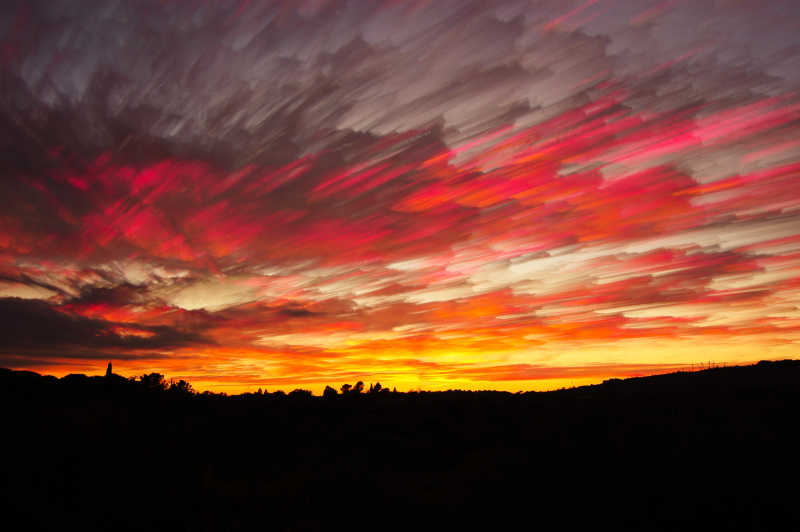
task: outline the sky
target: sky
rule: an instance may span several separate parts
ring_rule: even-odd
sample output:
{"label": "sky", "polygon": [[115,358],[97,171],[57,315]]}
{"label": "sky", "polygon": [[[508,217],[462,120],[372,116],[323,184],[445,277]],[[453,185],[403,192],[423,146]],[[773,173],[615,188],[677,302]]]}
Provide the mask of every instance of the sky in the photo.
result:
{"label": "sky", "polygon": [[362,380],[404,390],[484,389],[541,390],[708,365],[797,357],[800,346],[800,4],[792,0],[384,1],[109,1],[35,0],[1,3],[0,20],[0,366],[52,374],[102,374],[108,361],[125,377],[156,371],[211,391],[321,389]]}

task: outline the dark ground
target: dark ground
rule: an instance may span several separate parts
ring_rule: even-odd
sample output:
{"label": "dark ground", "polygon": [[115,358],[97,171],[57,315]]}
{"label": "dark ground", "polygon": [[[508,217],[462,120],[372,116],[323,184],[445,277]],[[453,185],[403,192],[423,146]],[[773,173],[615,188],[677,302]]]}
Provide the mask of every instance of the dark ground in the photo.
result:
{"label": "dark ground", "polygon": [[0,398],[5,452],[2,456],[2,514],[5,524],[19,518],[24,528],[47,530],[202,530],[477,529],[569,530],[573,528],[659,530],[800,530],[797,465],[800,361],[784,361],[624,380],[554,392],[517,394],[490,392],[353,393],[322,398],[301,393],[228,396],[195,393],[159,381],[73,375],[61,379],[0,369]]}

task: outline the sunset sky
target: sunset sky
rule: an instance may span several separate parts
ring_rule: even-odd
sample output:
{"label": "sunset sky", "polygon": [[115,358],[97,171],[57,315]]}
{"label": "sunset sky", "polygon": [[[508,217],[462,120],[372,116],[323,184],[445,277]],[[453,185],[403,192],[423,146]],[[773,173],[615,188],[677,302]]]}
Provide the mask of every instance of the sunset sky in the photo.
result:
{"label": "sunset sky", "polygon": [[235,392],[303,388],[315,391],[359,380],[407,389],[546,389],[712,364],[799,357],[800,345],[800,2],[731,0],[351,1],[41,1],[3,2],[0,8],[0,366],[52,374],[103,373],[108,360],[125,377],[153,371],[188,380],[199,390]]}

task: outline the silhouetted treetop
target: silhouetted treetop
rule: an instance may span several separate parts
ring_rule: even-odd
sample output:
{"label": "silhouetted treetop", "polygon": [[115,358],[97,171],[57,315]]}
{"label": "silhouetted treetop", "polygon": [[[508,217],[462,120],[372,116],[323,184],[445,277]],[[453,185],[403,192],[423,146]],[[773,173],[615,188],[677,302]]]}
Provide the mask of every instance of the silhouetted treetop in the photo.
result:
{"label": "silhouetted treetop", "polygon": [[194,391],[191,384],[182,379],[177,381],[170,380],[169,391],[172,392],[184,395],[193,395]]}
{"label": "silhouetted treetop", "polygon": [[303,389],[293,389],[287,396],[293,399],[310,399],[313,395],[311,391]]}
{"label": "silhouetted treetop", "polygon": [[140,376],[140,382],[146,389],[157,390],[166,390],[168,385],[163,374],[157,373],[151,373],[149,374],[144,374]]}

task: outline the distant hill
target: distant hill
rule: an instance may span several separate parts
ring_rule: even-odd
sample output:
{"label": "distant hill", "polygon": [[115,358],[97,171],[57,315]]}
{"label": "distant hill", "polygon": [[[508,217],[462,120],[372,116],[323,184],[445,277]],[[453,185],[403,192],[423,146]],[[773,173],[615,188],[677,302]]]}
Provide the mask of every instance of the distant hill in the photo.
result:
{"label": "distant hill", "polygon": [[0,370],[0,401],[6,448],[1,467],[3,516],[21,519],[29,529],[49,530],[78,526],[85,530],[317,530],[343,527],[391,529],[471,528],[504,529],[518,523],[527,528],[606,527],[641,530],[800,530],[800,512],[796,498],[800,361],[789,360],[619,380],[550,392],[361,392],[314,397],[306,392],[237,395],[195,394],[188,383],[171,383],[154,373],[139,379],[69,375],[60,379],[22,371]]}

